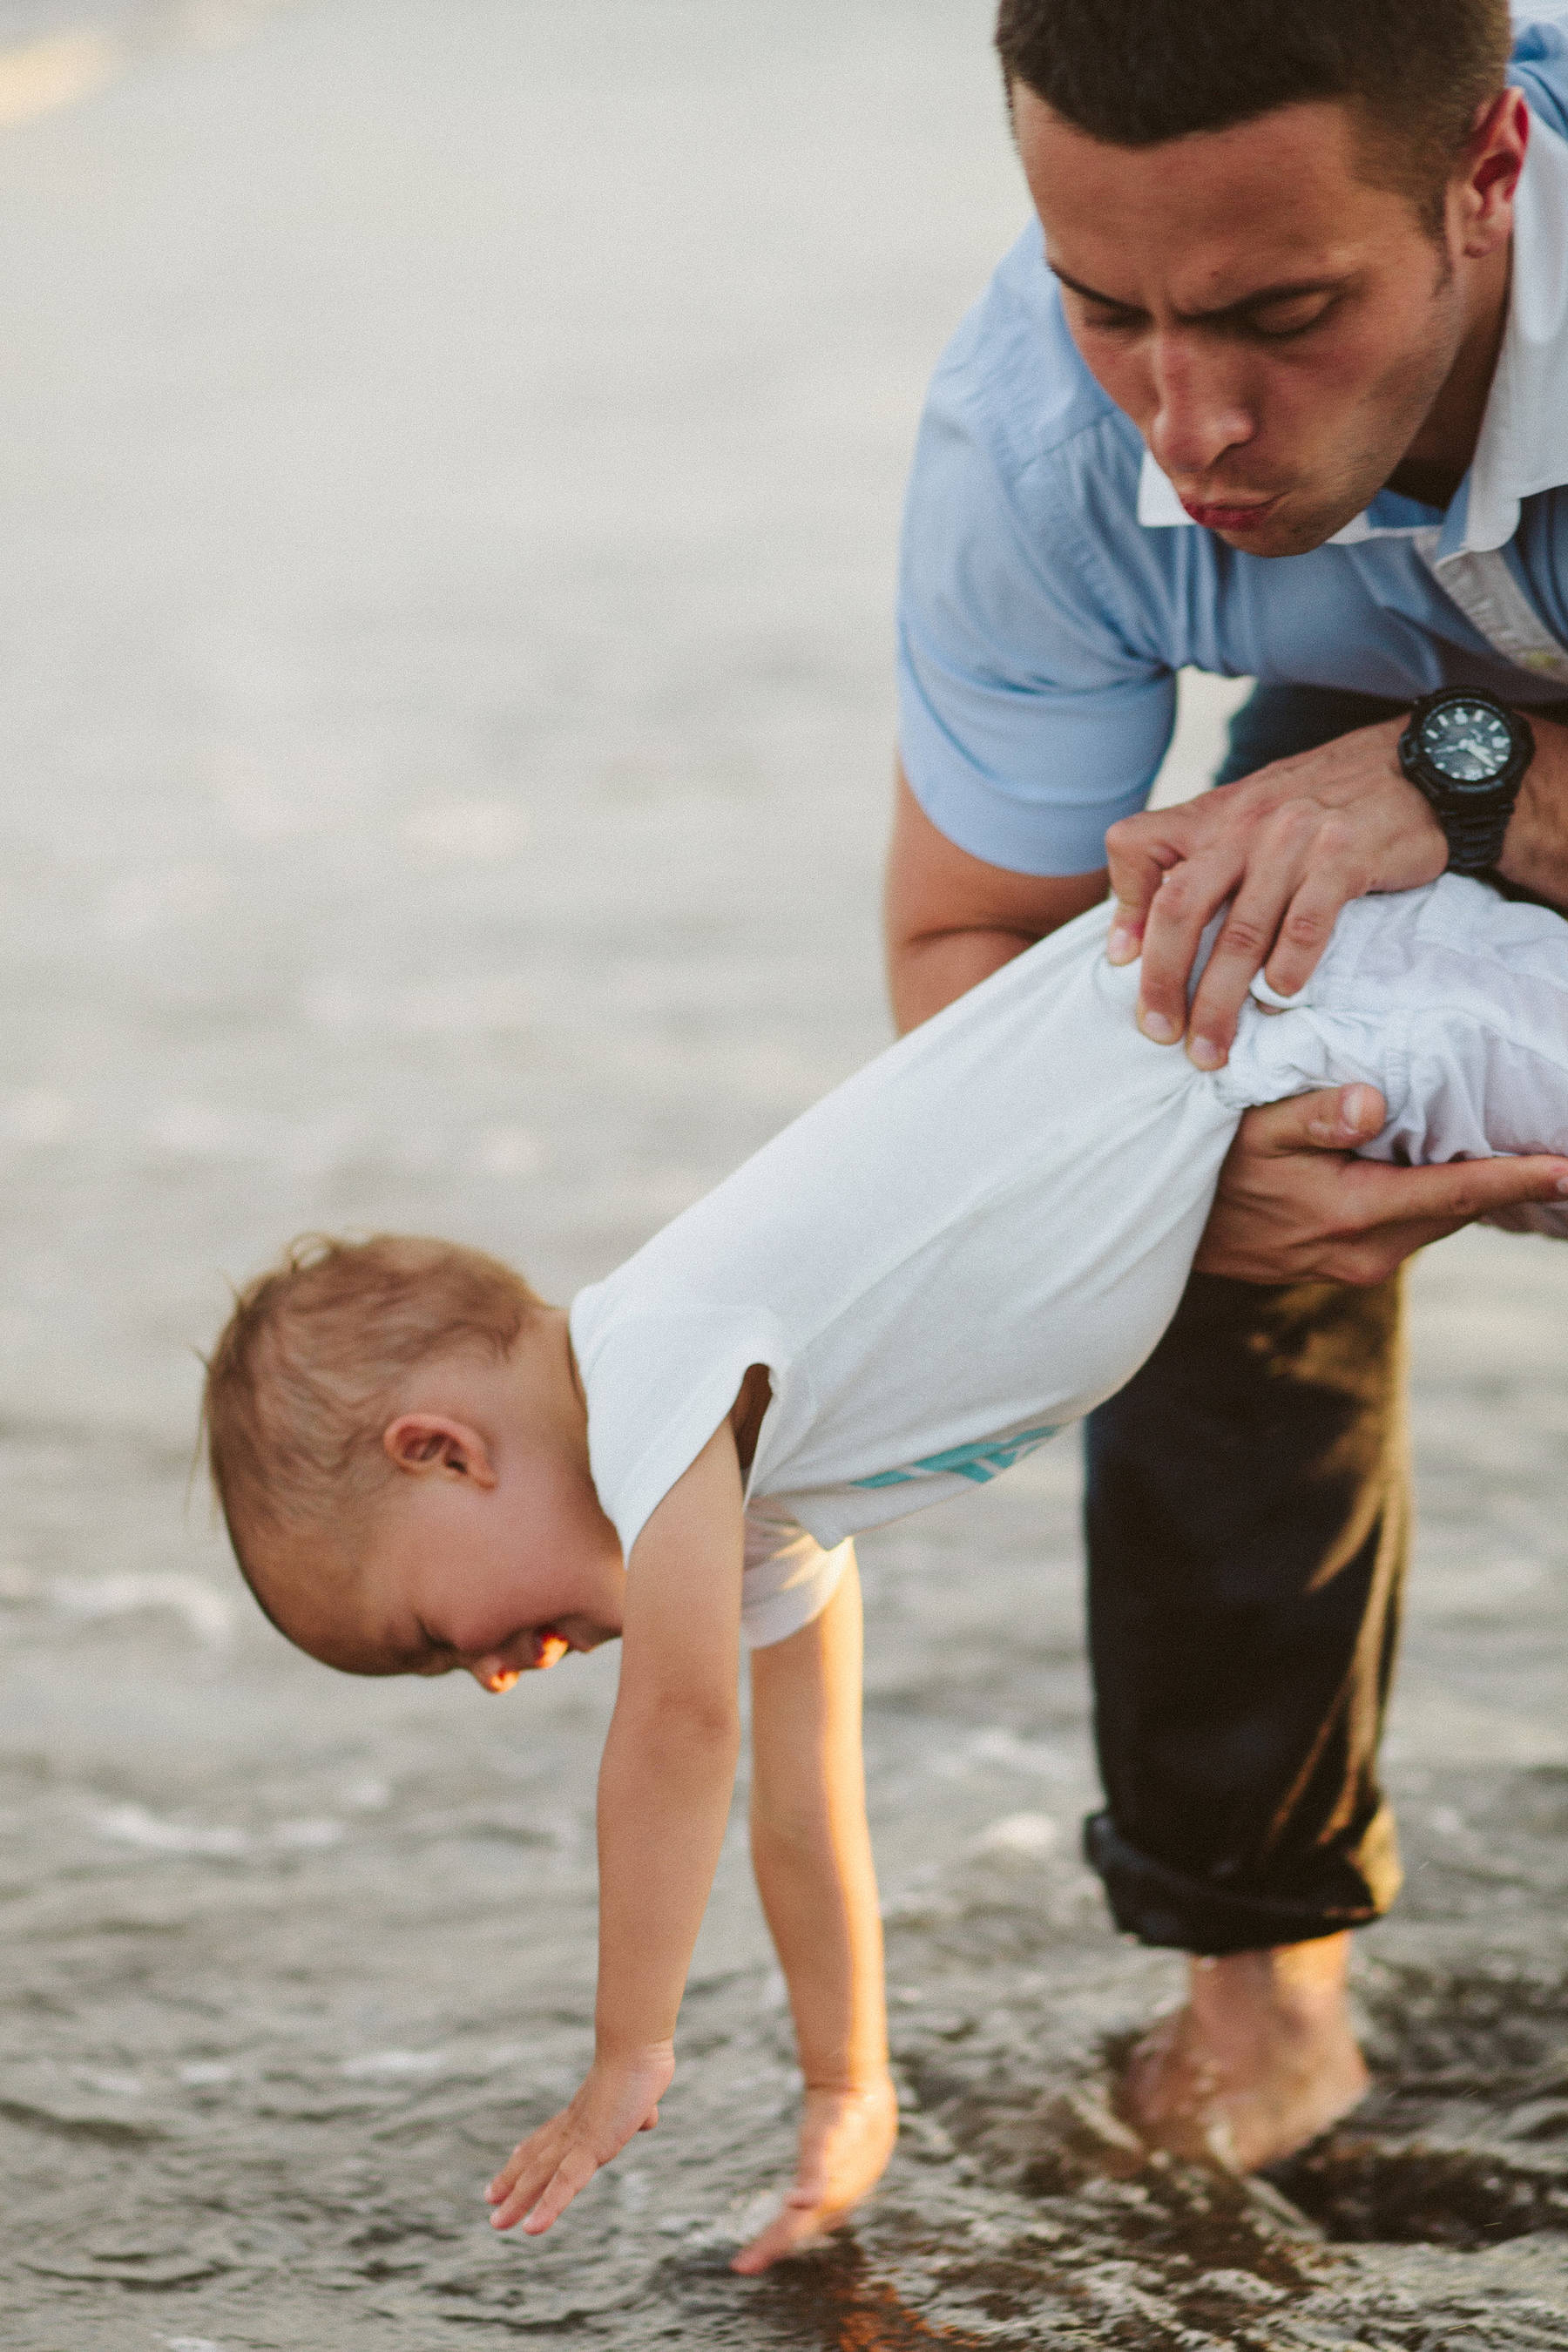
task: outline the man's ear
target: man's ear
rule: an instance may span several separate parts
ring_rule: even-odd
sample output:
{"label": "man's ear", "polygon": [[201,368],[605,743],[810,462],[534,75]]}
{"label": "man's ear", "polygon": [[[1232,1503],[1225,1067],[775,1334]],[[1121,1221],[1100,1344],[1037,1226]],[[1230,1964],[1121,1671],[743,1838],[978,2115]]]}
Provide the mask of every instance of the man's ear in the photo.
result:
{"label": "man's ear", "polygon": [[1479,112],[1471,135],[1464,169],[1463,192],[1465,249],[1472,257],[1480,257],[1506,240],[1512,226],[1512,209],[1530,136],[1530,116],[1522,93],[1510,87]]}
{"label": "man's ear", "polygon": [[478,1487],[489,1488],[497,1485],[497,1475],[485,1438],[472,1426],[439,1414],[411,1412],[400,1416],[385,1428],[381,1444],[395,1468],[416,1476],[443,1476],[467,1479]]}

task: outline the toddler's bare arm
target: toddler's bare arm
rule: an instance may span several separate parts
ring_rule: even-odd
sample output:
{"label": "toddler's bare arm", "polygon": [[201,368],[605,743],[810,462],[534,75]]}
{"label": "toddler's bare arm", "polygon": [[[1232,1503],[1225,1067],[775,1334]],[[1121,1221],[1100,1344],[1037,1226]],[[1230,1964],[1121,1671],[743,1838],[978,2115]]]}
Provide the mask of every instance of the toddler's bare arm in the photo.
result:
{"label": "toddler's bare arm", "polygon": [[629,1560],[619,1693],[604,1754],[599,1782],[600,1937],[595,2063],[572,2104],[521,2145],[491,2185],[492,2221],[504,2230],[522,2219],[530,2234],[542,2232],[637,2131],[652,2127],[674,2068],[673,2039],[679,2002],[727,1822],[739,1742],[737,1685],[743,1543],[742,1483],[732,1432],[726,1422],[651,1517]]}
{"label": "toddler's bare arm", "polygon": [[752,1844],[758,1886],[789,1989],[806,2091],[796,2176],[780,2215],[736,2258],[735,2269],[751,2274],[836,2224],[877,2183],[897,2136],[897,2099],[888,2069],[880,1923],[866,1812],[861,1744],[861,1611],[858,1574],[851,1567],[821,1615],[786,1641],[753,1653]]}

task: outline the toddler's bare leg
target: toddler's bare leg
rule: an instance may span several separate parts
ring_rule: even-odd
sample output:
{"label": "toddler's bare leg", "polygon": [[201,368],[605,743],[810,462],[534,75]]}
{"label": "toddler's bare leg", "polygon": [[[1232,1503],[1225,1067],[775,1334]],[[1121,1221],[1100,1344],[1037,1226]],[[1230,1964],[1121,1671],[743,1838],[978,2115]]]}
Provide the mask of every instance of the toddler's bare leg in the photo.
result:
{"label": "toddler's bare leg", "polygon": [[1122,2111],[1147,2141],[1185,2157],[1205,2158],[1240,2171],[1251,2170],[1293,2152],[1355,2106],[1367,2088],[1368,2074],[1352,2029],[1345,1987],[1351,1940],[1348,1933],[1294,1946],[1191,1961],[1188,2002],[1155,2026],[1134,2051],[1120,2090]]}

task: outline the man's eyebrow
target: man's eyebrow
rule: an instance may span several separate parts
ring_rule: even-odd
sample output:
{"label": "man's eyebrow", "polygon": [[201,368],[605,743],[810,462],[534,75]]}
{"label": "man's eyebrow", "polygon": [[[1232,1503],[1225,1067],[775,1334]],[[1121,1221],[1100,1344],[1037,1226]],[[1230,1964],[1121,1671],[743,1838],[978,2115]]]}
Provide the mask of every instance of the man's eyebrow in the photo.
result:
{"label": "man's eyebrow", "polygon": [[[1346,283],[1344,277],[1321,277],[1300,280],[1286,281],[1258,289],[1234,301],[1210,309],[1173,313],[1183,323],[1210,323],[1234,318],[1272,305],[1310,295],[1337,290]],[[1122,313],[1142,315],[1139,307],[1081,283],[1058,266],[1047,260],[1047,267],[1058,281],[1085,299]]]}

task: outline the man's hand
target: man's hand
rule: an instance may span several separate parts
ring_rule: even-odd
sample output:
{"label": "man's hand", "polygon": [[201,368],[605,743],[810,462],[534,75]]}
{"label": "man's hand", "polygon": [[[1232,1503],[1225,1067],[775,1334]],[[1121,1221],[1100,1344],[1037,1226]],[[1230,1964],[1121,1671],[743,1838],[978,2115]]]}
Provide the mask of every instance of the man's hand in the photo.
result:
{"label": "man's hand", "polygon": [[571,2104],[519,2146],[486,2191],[493,2228],[506,2231],[521,2220],[527,2234],[537,2235],[549,2229],[601,2167],[608,2163],[633,2136],[658,2125],[658,2104],[674,2074],[673,2047],[667,2043],[612,2063],[598,2058]]}
{"label": "man's hand", "polygon": [[1197,1270],[1258,1284],[1318,1279],[1369,1286],[1384,1280],[1409,1254],[1475,1220],[1525,1202],[1559,1202],[1568,1192],[1568,1158],[1502,1157],[1405,1169],[1353,1157],[1386,1123],[1383,1097],[1370,1086],[1358,1083],[1266,1106],[1247,1114],[1223,1168],[1215,1204],[1195,1261]]}
{"label": "man's hand", "polygon": [[[1397,719],[1356,730],[1316,750],[1286,759],[1170,810],[1149,812],[1118,822],[1106,836],[1110,877],[1118,909],[1108,944],[1111,962],[1127,963],[1142,951],[1139,1024],[1156,1043],[1174,1043],[1188,1028],[1188,1053],[1198,1067],[1215,1069],[1226,1062],[1250,981],[1261,968],[1280,993],[1295,994],[1315,969],[1342,906],[1363,894],[1404,890],[1435,880],[1447,866],[1447,845],[1430,807],[1399,769],[1395,749],[1404,722]],[[1186,988],[1203,929],[1228,898],[1230,906],[1188,1015]]]}
{"label": "man's hand", "polygon": [[850,2089],[807,2089],[795,2181],[776,2218],[732,2261],[731,2269],[743,2275],[758,2274],[780,2258],[813,2242],[835,2228],[880,2179],[898,2137],[897,2091],[886,2074],[866,2086]]}

